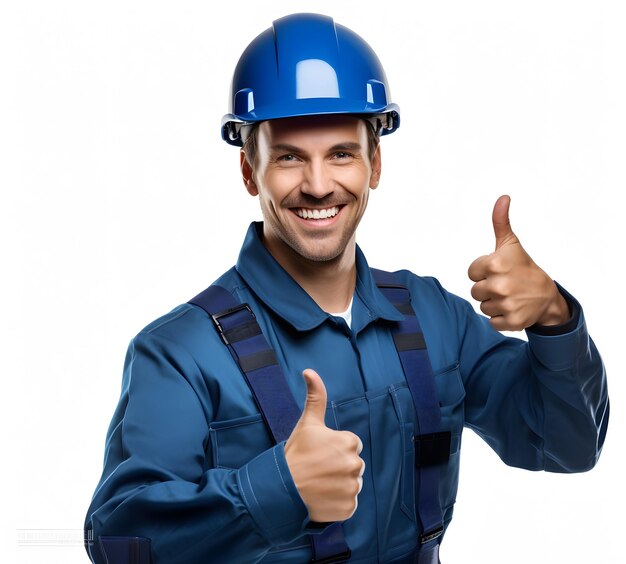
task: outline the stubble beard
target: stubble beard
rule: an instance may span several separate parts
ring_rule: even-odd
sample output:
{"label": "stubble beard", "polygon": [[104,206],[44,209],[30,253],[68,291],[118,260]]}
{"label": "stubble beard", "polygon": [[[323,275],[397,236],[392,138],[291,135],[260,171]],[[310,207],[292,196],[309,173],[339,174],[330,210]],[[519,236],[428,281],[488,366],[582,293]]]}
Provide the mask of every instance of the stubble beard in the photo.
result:
{"label": "stubble beard", "polygon": [[277,221],[272,221],[263,209],[264,222],[272,226],[272,229],[285,246],[288,251],[298,259],[304,259],[307,261],[315,263],[330,263],[340,258],[351,240],[356,230],[356,225],[352,226],[351,225],[345,226],[339,238],[338,242],[329,249],[324,248],[327,237],[320,233],[319,242],[312,238],[307,240],[312,241],[312,245],[303,244],[303,238],[294,230]]}

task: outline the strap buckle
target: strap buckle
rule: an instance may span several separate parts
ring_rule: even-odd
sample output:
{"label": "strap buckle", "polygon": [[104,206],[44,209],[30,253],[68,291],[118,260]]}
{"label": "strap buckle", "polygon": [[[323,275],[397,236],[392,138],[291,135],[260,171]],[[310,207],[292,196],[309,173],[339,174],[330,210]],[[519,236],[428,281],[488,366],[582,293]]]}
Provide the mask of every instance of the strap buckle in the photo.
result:
{"label": "strap buckle", "polygon": [[309,564],[341,564],[346,562],[350,559],[351,555],[351,550],[348,548],[347,550],[341,553],[334,555],[318,559],[312,558]]}
{"label": "strap buckle", "polygon": [[254,313],[247,303],[243,303],[211,315],[213,321],[217,329],[220,336],[225,344],[229,345],[230,343],[227,336],[227,331],[219,321],[222,318],[243,310],[247,310],[255,320],[256,318]]}
{"label": "strap buckle", "polygon": [[419,536],[419,540],[422,545],[440,537],[443,533],[444,527],[441,525],[429,531],[421,533]]}

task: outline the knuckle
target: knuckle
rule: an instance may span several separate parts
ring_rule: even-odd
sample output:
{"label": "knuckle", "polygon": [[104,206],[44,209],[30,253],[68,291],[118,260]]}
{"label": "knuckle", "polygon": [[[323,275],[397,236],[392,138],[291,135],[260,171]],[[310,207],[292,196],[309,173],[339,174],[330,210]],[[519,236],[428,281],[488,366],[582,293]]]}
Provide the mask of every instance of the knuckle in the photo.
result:
{"label": "knuckle", "polygon": [[490,257],[489,264],[489,270],[495,273],[502,273],[505,269],[505,260],[499,255],[495,254]]}
{"label": "knuckle", "polygon": [[355,440],[356,435],[350,431],[339,431],[340,434],[348,444],[352,444],[353,443],[351,442]]}
{"label": "knuckle", "polygon": [[358,505],[356,496],[354,496],[351,500],[344,505],[343,510],[344,515],[348,518],[352,516],[356,510],[357,506]]}
{"label": "knuckle", "polygon": [[485,276],[489,271],[488,267],[489,261],[488,256],[481,256],[474,261],[469,267],[467,273],[469,279],[475,282],[477,282],[485,278]]}
{"label": "knuckle", "polygon": [[359,437],[355,434],[349,431],[343,431],[344,435],[346,439],[346,444],[349,449],[357,451],[361,445],[361,441]]}
{"label": "knuckle", "polygon": [[476,284],[474,284],[471,289],[470,291],[471,295],[475,300],[479,300],[479,293],[477,289]]}
{"label": "knuckle", "polygon": [[359,437],[355,434],[353,434],[353,445],[356,451],[357,450],[358,450],[361,445],[361,441]]}
{"label": "knuckle", "polygon": [[489,304],[488,304],[485,302],[481,302],[480,307],[481,310],[485,315],[489,315]]}
{"label": "knuckle", "polygon": [[363,462],[361,458],[357,457],[354,461],[352,467],[352,474],[359,475],[363,466]]}
{"label": "knuckle", "polygon": [[355,480],[352,485],[350,489],[350,494],[352,498],[355,498],[358,494],[360,490],[360,484],[359,480]]}
{"label": "knuckle", "polygon": [[492,291],[496,296],[503,297],[510,295],[510,284],[506,277],[502,277],[496,280],[495,280],[492,286]]}

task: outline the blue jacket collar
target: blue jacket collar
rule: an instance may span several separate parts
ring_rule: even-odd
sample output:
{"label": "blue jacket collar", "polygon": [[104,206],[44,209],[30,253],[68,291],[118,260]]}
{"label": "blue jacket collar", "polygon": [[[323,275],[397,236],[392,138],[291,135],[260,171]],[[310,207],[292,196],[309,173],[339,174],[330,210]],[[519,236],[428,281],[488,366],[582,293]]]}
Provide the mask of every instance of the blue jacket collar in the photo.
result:
{"label": "blue jacket collar", "polygon": [[[269,252],[262,242],[263,222],[254,222],[249,226],[236,266],[237,271],[251,289],[269,308],[299,331],[312,330],[329,317],[289,274],[285,271]],[[392,321],[398,321],[405,319],[377,288],[363,253],[357,245],[356,256],[357,279],[353,311],[357,308],[356,299],[361,301],[367,314],[368,322],[380,318]],[[356,333],[362,328],[355,325],[353,320],[353,329]],[[367,325],[360,322],[356,325]]]}

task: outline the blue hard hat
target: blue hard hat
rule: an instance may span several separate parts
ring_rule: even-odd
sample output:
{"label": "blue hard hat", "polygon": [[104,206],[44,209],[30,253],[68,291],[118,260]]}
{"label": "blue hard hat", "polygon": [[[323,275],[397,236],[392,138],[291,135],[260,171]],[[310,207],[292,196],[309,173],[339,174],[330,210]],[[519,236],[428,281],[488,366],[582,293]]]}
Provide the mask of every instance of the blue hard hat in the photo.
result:
{"label": "blue hard hat", "polygon": [[309,115],[338,114],[351,114],[374,120],[379,135],[392,134],[400,125],[399,107],[391,102],[386,75],[377,56],[367,42],[351,30],[334,22],[331,17],[318,14],[298,13],[275,20],[272,26],[256,37],[247,47],[240,58],[233,75],[230,97],[230,112],[223,117],[221,133],[224,141],[236,146],[242,146],[241,127],[266,120]]}

